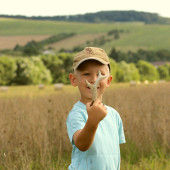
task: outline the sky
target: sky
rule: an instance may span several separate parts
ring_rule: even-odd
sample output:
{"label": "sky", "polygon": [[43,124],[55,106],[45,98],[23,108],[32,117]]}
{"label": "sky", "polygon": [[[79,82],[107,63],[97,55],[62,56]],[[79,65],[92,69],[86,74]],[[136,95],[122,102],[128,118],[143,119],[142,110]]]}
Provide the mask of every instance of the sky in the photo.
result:
{"label": "sky", "polygon": [[0,0],[0,14],[13,15],[37,16],[48,16],[69,15],[82,14],[89,13],[93,13],[101,11],[126,10],[131,10],[147,12],[156,13],[160,16],[166,17],[170,17],[170,0],[115,0],[62,0]]}

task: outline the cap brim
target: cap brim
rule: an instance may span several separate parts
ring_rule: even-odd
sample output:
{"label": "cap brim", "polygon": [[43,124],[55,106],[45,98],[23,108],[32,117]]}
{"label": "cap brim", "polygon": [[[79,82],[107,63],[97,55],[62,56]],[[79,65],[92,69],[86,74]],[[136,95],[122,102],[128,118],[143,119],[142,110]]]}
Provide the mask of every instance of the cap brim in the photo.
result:
{"label": "cap brim", "polygon": [[92,57],[90,58],[86,58],[82,60],[78,63],[74,69],[75,71],[77,69],[79,65],[85,61],[90,60],[94,60],[98,61],[103,64],[106,65],[110,63],[108,62],[107,62],[101,59],[100,60],[94,57],[95,58]]}

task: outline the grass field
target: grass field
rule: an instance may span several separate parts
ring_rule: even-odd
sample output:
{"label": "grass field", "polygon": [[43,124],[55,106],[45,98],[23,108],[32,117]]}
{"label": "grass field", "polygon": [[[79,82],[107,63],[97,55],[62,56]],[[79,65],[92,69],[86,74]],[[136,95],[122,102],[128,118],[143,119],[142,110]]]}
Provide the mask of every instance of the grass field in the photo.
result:
{"label": "grass field", "polygon": [[[63,32],[69,33],[74,32],[79,35],[81,39],[80,43],[87,41],[88,35],[93,34],[96,36],[99,34],[105,34],[109,31],[114,29],[123,30],[124,32],[118,40],[114,40],[100,47],[105,49],[107,53],[110,53],[110,50],[114,47],[119,50],[124,51],[130,51],[128,50],[135,51],[139,49],[139,48],[151,50],[165,49],[169,49],[170,43],[169,34],[170,36],[170,25],[146,25],[142,23],[138,22],[126,23],[81,23],[66,22],[44,21],[25,20],[9,19],[0,19],[0,36],[16,36],[23,35],[21,36],[30,35],[54,35]],[[59,45],[59,41],[57,44],[61,47],[63,46],[66,47],[70,47],[70,39],[66,40]],[[77,35],[71,39],[74,44],[77,40]],[[56,46],[54,43],[52,46]]]}
{"label": "grass field", "polygon": [[[53,86],[48,86],[43,90],[40,91],[37,86],[29,86],[11,87],[8,92],[0,93],[0,162],[0,170],[16,170],[20,169],[25,170],[66,170],[70,163],[71,147],[68,137],[66,127],[66,119],[69,112],[73,105],[79,98],[78,90],[75,88],[68,85],[61,91],[54,91]],[[121,170],[170,170],[170,115],[170,83],[164,83],[162,84],[157,84],[139,85],[135,87],[130,87],[129,84],[112,84],[111,88],[107,89],[103,99],[104,103],[114,108],[119,112],[123,122],[126,139],[126,144],[121,145],[121,155],[122,159],[121,164]]]}
{"label": "grass field", "polygon": [[97,24],[91,23],[87,23],[67,22],[47,21],[23,20],[11,19],[0,19],[0,36],[9,35],[54,35],[63,32],[67,33],[74,32],[78,34],[82,34],[93,33],[91,34],[100,33],[105,33],[113,29],[122,29],[126,31],[132,30],[136,30],[145,24],[136,22],[132,23],[122,23],[124,24],[118,23],[101,23]]}

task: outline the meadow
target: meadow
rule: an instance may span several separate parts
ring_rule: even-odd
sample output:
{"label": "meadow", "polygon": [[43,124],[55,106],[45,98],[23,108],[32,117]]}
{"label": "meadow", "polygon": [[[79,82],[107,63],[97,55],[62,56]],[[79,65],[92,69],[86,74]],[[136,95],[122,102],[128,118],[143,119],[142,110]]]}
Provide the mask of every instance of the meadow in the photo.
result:
{"label": "meadow", "polygon": [[[0,161],[0,170],[66,170],[70,163],[71,153],[71,146],[68,138],[66,126],[66,121],[68,113],[79,98],[79,94],[77,89],[68,85],[61,91],[54,91],[53,85],[51,85],[40,91],[37,86],[28,86],[12,87],[6,92],[0,92]],[[130,87],[129,84],[113,84],[110,88],[106,90],[103,100],[104,103],[114,108],[119,112],[123,122],[126,139],[126,144],[121,144],[121,170],[170,170],[170,115],[170,83],[157,84],[150,84],[146,85],[142,84],[135,87]]]}
{"label": "meadow", "polygon": [[[6,36],[9,40],[9,37],[16,36],[33,36],[41,35],[39,36],[48,35],[55,35],[63,32],[68,33],[74,32],[79,36],[74,36],[63,43],[63,47],[74,48],[75,42],[80,45],[87,41],[87,37],[89,41],[90,40],[96,37],[100,34],[106,34],[110,31],[116,29],[125,31],[121,34],[119,39],[111,41],[99,47],[103,48],[108,54],[114,46],[118,50],[125,52],[130,50],[135,52],[139,49],[152,50],[167,49],[169,50],[170,43],[169,39],[170,29],[170,25],[158,25],[154,24],[150,25],[147,25],[141,22],[110,23],[84,23],[68,22],[46,21],[25,20],[13,19],[6,19],[0,18],[0,36]],[[70,41],[74,43],[71,47]],[[55,44],[51,45],[55,48],[56,46]],[[89,37],[90,33],[92,36]]]}

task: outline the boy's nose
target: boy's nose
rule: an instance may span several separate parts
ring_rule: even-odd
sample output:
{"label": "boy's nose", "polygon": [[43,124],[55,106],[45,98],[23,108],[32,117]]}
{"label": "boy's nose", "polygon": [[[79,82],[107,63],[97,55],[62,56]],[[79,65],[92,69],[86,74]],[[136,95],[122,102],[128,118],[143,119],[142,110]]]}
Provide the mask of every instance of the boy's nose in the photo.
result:
{"label": "boy's nose", "polygon": [[96,75],[95,75],[91,77],[90,83],[93,84],[94,84],[98,76]]}

